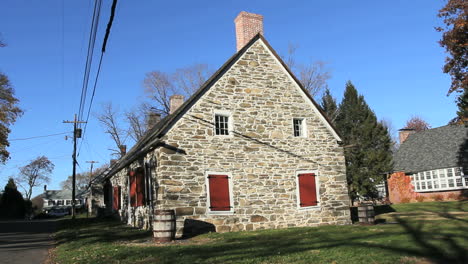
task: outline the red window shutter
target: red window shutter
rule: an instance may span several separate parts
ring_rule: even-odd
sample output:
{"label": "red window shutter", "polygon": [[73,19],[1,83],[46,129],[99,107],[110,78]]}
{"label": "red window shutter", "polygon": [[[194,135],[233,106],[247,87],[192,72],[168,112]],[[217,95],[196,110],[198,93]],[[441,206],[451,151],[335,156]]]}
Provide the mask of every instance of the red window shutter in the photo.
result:
{"label": "red window shutter", "polygon": [[304,174],[299,174],[298,177],[299,187],[300,203],[300,207],[316,206],[318,203],[317,199],[315,174],[311,173],[306,173]]}
{"label": "red window shutter", "polygon": [[115,186],[113,189],[113,209],[118,210],[120,210],[120,188],[119,186]]}
{"label": "red window shutter", "polygon": [[145,202],[144,196],[145,188],[145,183],[144,174],[143,170],[138,170],[135,175],[136,175],[136,195],[137,197],[136,206],[143,206]]}
{"label": "red window shutter", "polygon": [[133,207],[137,206],[136,205],[136,198],[137,186],[135,178],[135,173],[132,171],[131,171],[129,176],[130,184],[130,205]]}
{"label": "red window shutter", "polygon": [[230,211],[231,207],[229,189],[229,183],[227,175],[208,175],[209,183],[210,205],[211,211]]}

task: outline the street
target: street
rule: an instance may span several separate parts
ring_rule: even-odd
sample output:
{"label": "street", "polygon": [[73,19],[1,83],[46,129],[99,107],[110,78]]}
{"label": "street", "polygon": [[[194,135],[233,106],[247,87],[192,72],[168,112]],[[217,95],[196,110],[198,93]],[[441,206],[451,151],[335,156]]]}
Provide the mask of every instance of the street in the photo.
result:
{"label": "street", "polygon": [[27,221],[23,220],[11,221],[0,221],[0,263],[16,264],[43,263],[47,256],[48,250],[53,244],[53,239],[49,236],[56,230],[57,221],[54,219],[50,220],[37,220]]}

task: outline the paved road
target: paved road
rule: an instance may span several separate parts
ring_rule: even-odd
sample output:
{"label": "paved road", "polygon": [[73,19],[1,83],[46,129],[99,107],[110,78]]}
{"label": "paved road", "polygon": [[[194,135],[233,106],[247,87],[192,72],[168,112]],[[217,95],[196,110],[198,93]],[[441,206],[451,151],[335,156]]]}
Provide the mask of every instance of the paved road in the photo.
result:
{"label": "paved road", "polygon": [[31,221],[0,221],[0,263],[11,264],[39,264],[44,262],[47,256],[48,250],[53,244],[53,239],[49,236],[55,231],[57,223],[56,220],[35,220]]}

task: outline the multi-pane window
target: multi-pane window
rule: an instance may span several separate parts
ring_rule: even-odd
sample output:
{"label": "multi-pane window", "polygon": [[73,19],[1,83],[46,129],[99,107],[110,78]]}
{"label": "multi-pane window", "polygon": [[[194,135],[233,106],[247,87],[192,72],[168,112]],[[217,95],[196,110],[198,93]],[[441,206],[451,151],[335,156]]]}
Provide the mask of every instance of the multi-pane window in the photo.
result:
{"label": "multi-pane window", "polygon": [[294,136],[297,137],[303,137],[305,136],[304,129],[304,119],[298,118],[294,118],[293,121]]}
{"label": "multi-pane window", "polygon": [[461,168],[449,168],[445,169],[442,169],[420,172],[411,175],[411,180],[416,192],[445,190],[458,189],[468,188],[468,175],[464,175]]}
{"label": "multi-pane window", "polygon": [[215,114],[215,134],[218,135],[229,135],[229,116],[227,115]]}

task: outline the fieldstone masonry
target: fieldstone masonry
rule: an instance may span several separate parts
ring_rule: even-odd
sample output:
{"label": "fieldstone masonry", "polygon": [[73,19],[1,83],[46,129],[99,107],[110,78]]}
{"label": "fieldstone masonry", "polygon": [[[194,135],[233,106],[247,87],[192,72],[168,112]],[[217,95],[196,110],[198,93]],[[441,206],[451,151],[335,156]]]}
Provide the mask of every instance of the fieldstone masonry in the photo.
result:
{"label": "fieldstone masonry", "polygon": [[[189,219],[209,223],[219,232],[333,224],[342,225],[350,223],[349,199],[346,181],[343,149],[307,98],[264,43],[260,37],[246,51],[179,119],[160,140],[172,148],[159,147],[147,154],[143,161],[153,159],[157,161],[152,177],[157,184],[154,188],[155,209],[175,209],[177,221],[177,237],[183,234],[184,223]],[[234,214],[216,215],[208,213],[206,177],[207,170],[232,174],[233,205]],[[151,211],[149,206],[128,209],[128,173],[125,169],[113,176],[112,183],[122,186],[122,208],[119,213],[122,219],[131,225],[146,228],[151,226]],[[317,170],[320,197],[318,207],[307,209],[298,208],[296,173],[300,170]],[[232,119],[233,129],[230,136],[216,136],[214,130],[214,114],[218,111],[228,112]],[[305,118],[307,137],[293,137],[293,118]],[[139,167],[142,161],[136,161],[130,167]]]}

